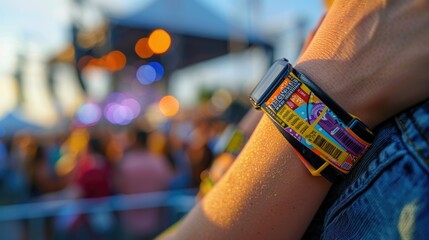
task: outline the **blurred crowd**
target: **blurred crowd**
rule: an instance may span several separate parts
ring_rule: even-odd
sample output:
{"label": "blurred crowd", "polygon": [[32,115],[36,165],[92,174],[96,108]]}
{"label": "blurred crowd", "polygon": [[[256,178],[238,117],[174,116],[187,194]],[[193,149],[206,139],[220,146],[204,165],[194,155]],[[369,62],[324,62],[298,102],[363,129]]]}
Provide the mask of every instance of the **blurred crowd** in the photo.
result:
{"label": "blurred crowd", "polygon": [[[3,136],[0,143],[0,205],[7,205],[64,199],[82,199],[165,191],[194,188],[198,189],[214,159],[226,151],[225,141],[220,141],[231,127],[236,125],[248,109],[246,105],[234,103],[234,107],[217,116],[205,114],[206,110],[191,111],[169,120],[154,128],[148,127],[148,123],[142,118],[127,126],[99,125],[88,127],[72,127],[66,131],[53,133],[39,134],[20,132],[10,136]],[[144,209],[125,211],[108,216],[124,227],[127,234],[142,237],[152,237],[173,222],[161,208]],[[63,221],[57,221],[56,227],[77,237],[81,234],[97,234],[92,230],[97,227],[97,222],[93,218],[82,215]]]}

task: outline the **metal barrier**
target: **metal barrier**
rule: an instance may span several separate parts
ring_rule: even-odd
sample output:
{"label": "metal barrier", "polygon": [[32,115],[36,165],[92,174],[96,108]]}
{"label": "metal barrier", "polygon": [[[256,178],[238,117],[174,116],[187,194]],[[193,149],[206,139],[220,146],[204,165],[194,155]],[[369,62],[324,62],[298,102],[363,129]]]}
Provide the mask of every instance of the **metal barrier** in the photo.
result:
{"label": "metal barrier", "polygon": [[[0,239],[33,239],[37,240],[42,239],[74,239],[66,236],[59,235],[48,237],[45,232],[46,220],[50,218],[58,218],[70,216],[85,215],[100,215],[130,210],[134,210],[154,208],[164,208],[168,209],[171,224],[189,211],[195,204],[195,199],[196,189],[186,189],[186,190],[127,195],[119,195],[101,198],[89,199],[75,199],[48,201],[5,206],[0,206]],[[104,238],[102,237],[97,239],[124,239],[120,236],[117,237],[111,236]],[[23,223],[25,226],[24,234],[22,228]]]}

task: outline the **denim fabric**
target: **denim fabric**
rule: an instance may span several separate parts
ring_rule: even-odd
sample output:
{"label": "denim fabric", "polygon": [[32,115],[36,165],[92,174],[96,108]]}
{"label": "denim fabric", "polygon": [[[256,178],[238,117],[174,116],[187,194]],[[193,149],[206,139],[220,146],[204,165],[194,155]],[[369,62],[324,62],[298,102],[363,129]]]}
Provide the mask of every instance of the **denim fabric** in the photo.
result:
{"label": "denim fabric", "polygon": [[305,234],[304,239],[429,239],[429,100],[411,109],[395,118],[384,123],[375,130],[376,136],[375,142],[371,148],[341,183],[334,184]]}

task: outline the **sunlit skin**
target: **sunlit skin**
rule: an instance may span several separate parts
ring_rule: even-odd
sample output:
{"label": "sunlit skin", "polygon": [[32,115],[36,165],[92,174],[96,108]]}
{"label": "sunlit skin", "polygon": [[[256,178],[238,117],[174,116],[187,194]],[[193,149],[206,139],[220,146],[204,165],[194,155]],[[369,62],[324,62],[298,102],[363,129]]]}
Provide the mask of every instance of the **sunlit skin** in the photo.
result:
{"label": "sunlit skin", "polygon": [[[351,0],[334,2],[311,43],[297,63],[295,67],[307,75],[347,111],[356,115],[372,128],[391,116],[429,97],[429,81],[427,81],[429,56],[429,36],[428,19],[429,1],[416,0],[410,1],[380,1],[365,1]],[[168,239],[300,239],[332,184],[322,177],[313,177],[302,164],[292,148],[267,117],[263,117],[244,149],[224,177],[190,213],[176,230],[164,237]],[[402,91],[411,87],[413,91]]]}

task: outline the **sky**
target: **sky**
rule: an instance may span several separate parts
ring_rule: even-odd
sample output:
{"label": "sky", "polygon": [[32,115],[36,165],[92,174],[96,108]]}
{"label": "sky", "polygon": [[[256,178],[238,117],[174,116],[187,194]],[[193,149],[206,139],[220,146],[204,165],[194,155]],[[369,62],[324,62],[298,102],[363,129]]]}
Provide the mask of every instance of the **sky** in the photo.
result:
{"label": "sky", "polygon": [[[35,55],[41,54],[43,56],[51,54],[64,46],[70,38],[69,25],[76,13],[73,9],[73,0],[0,0],[0,56],[24,49],[31,49]],[[232,18],[237,21],[244,21],[256,28],[272,31],[276,29],[287,27],[298,15],[309,19],[310,25],[317,21],[321,13],[321,0],[302,0],[298,1],[288,0],[237,0],[233,1],[227,0],[195,0],[201,2],[209,7],[214,11],[227,18]],[[86,12],[79,14],[86,19],[85,23],[88,25],[100,23],[101,19],[99,9],[95,7],[100,5],[103,9],[119,15],[126,15],[143,8],[154,0],[83,0],[87,6],[92,6]],[[5,68],[4,62],[0,66],[0,71]],[[253,12],[253,16],[245,16],[248,12]]]}

